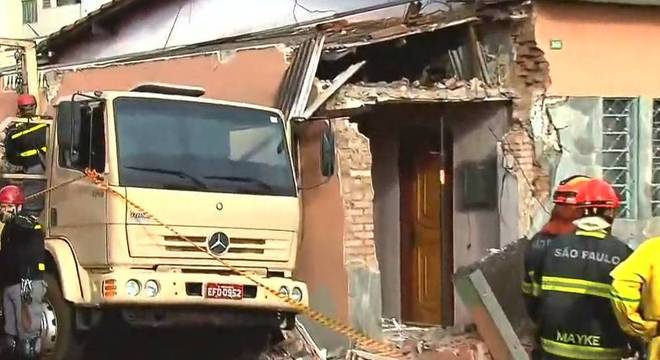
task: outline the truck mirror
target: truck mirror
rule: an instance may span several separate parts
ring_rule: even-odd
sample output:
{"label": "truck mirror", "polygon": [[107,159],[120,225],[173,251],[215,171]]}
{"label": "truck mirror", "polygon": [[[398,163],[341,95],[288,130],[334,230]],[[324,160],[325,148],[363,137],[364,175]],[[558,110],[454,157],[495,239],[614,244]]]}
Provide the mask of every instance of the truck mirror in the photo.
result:
{"label": "truck mirror", "polygon": [[323,131],[321,142],[321,156],[320,158],[321,172],[323,176],[328,177],[333,175],[335,171],[335,140],[334,133],[331,126],[328,124],[327,128]]}
{"label": "truck mirror", "polygon": [[60,152],[63,156],[64,163],[70,166],[76,159],[76,151],[80,142],[81,110],[81,104],[77,102],[66,101],[61,103],[58,105],[57,122],[57,139]]}

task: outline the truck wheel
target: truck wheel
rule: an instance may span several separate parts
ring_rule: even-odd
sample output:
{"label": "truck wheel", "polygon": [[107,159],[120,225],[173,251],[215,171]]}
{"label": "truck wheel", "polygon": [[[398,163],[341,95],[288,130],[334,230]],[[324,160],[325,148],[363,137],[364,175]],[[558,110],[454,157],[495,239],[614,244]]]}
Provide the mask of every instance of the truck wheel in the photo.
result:
{"label": "truck wheel", "polygon": [[74,360],[81,359],[83,346],[80,335],[77,333],[75,325],[75,311],[72,305],[64,299],[62,291],[59,282],[54,274],[46,273],[44,279],[48,287],[44,301],[43,333],[42,338],[42,349],[43,359],[52,360]]}

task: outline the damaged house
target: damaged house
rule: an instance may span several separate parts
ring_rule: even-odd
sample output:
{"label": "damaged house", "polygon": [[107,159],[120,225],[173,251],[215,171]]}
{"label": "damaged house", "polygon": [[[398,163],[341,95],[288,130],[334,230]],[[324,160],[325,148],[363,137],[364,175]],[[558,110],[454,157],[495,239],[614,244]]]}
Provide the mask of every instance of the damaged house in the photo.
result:
{"label": "damaged house", "polygon": [[[399,6],[400,14],[374,20],[356,19],[349,13],[281,28],[206,42],[90,60],[99,47],[112,48],[124,40],[127,28],[137,42],[149,26],[136,20],[139,14],[157,14],[158,7],[130,1],[114,2],[46,39],[41,46],[43,84],[52,100],[59,93],[99,88],[128,89],[145,80],[204,87],[207,97],[280,107],[296,126],[297,165],[303,200],[303,231],[295,276],[308,284],[313,308],[354,325],[371,336],[382,337],[381,317],[421,326],[463,327],[475,321],[495,358],[503,358],[496,346],[516,344],[484,333],[493,320],[497,330],[512,329],[523,335],[526,323],[521,295],[511,289],[520,286],[521,250],[497,262],[498,272],[488,268],[489,261],[479,263],[509,325],[494,320],[489,306],[490,321],[474,316],[474,308],[454,286],[455,273],[538,229],[550,213],[549,193],[559,180],[575,173],[602,176],[614,183],[625,201],[614,231],[635,246],[654,231],[653,218],[660,210],[660,179],[656,179],[655,139],[660,125],[660,70],[655,62],[660,45],[646,40],[660,37],[660,7],[651,0],[559,1],[478,0],[444,6],[425,12],[423,1]],[[318,171],[320,137],[329,123],[336,134],[337,175],[325,180]],[[350,346],[345,338],[311,321],[304,321],[315,340],[330,351]],[[14,101],[3,93],[0,102]]]}

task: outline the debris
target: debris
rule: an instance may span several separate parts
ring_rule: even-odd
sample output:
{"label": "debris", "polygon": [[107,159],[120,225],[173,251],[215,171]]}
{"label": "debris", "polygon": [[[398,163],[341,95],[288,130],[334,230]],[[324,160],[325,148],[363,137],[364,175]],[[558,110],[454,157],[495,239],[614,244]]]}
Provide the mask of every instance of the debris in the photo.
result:
{"label": "debris", "polygon": [[260,360],[327,360],[326,349],[320,350],[300,321],[296,320],[296,325],[294,330],[288,331],[282,331],[283,340],[274,346],[266,353],[261,355]]}
{"label": "debris", "polygon": [[489,88],[480,80],[475,78],[469,81],[452,78],[439,82],[434,83],[433,86],[421,86],[417,80],[411,83],[409,79],[404,78],[398,81],[369,83],[360,82],[353,84],[347,84],[341,87],[326,104],[325,110],[337,110],[357,108],[367,105],[373,105],[390,102],[448,102],[478,100],[488,101],[509,100],[513,91],[501,88]]}
{"label": "debris", "polygon": [[[382,319],[382,330],[388,342],[392,343],[411,359],[470,359],[474,358],[483,359],[491,359],[485,344],[474,331],[467,331],[462,328],[424,327],[409,326],[401,323],[395,319]],[[363,349],[353,349],[347,353],[346,360],[389,360],[389,358],[367,352]]]}

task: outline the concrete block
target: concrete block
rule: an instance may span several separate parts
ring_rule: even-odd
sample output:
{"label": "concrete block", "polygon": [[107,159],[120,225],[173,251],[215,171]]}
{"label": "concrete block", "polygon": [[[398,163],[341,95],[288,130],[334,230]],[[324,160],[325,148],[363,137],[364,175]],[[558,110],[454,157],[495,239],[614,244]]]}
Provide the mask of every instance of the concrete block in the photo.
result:
{"label": "concrete block", "polygon": [[383,334],[381,329],[382,307],[381,284],[380,272],[367,264],[354,263],[347,266],[347,270],[349,282],[349,316],[353,326],[372,338],[383,339]]}

